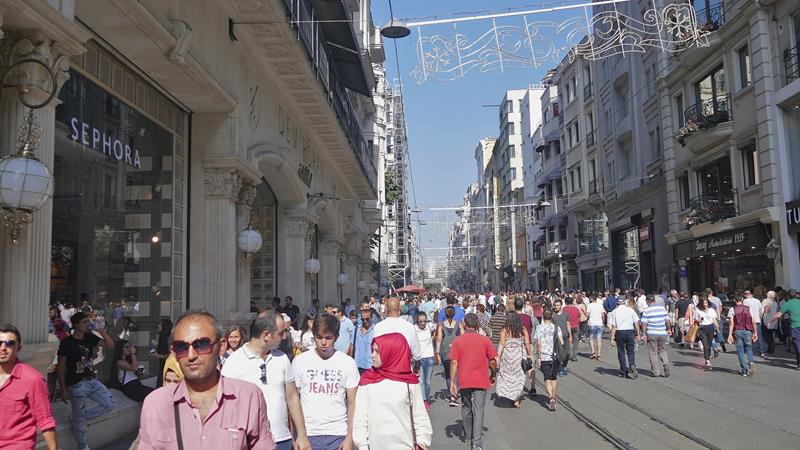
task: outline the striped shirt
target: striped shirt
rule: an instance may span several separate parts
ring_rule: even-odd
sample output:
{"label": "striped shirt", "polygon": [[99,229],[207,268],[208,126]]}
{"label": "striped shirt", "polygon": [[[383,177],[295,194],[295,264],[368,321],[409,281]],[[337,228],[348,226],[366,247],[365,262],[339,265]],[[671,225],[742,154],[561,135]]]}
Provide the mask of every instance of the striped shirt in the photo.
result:
{"label": "striped shirt", "polygon": [[647,334],[654,336],[667,336],[666,322],[668,319],[668,314],[664,306],[654,305],[649,307],[642,313],[641,322],[647,324]]}

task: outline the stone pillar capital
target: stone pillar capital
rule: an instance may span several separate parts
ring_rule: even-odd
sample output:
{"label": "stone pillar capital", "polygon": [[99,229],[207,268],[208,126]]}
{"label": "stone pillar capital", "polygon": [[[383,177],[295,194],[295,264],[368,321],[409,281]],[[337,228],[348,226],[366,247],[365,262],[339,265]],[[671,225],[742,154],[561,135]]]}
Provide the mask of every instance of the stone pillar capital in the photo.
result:
{"label": "stone pillar capital", "polygon": [[320,254],[330,254],[337,255],[340,248],[340,244],[338,240],[334,239],[329,239],[324,237],[320,241]]}
{"label": "stone pillar capital", "polygon": [[204,181],[206,197],[215,198],[228,199],[234,201],[238,200],[242,185],[242,178],[236,170],[228,169],[215,169],[206,169]]}
{"label": "stone pillar capital", "polygon": [[287,233],[287,237],[297,238],[301,238],[305,239],[307,235],[309,224],[308,220],[303,216],[297,216],[287,215],[283,223]]}
{"label": "stone pillar capital", "polygon": [[[28,103],[36,104],[47,100],[55,88],[55,92],[50,104],[55,102],[61,87],[69,78],[69,72],[70,66],[69,55],[63,54],[52,41],[44,37],[41,33],[31,32],[13,32],[3,37],[3,43],[0,47],[0,69],[4,74],[8,68],[14,64],[27,59],[37,60],[40,64],[29,62],[20,64],[9,71],[3,85],[15,87],[18,92],[24,92],[23,97]],[[52,71],[55,76],[55,87],[48,69]]]}

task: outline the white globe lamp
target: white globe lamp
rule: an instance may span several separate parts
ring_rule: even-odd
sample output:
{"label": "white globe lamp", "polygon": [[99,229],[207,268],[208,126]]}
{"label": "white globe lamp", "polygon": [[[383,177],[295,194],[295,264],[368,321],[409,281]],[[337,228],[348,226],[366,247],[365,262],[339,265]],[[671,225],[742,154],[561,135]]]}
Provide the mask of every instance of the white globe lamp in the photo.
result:
{"label": "white globe lamp", "polygon": [[240,231],[237,236],[237,246],[244,255],[246,262],[250,262],[254,254],[259,251],[263,243],[263,239],[261,235],[257,230],[248,227]]}
{"label": "white globe lamp", "polygon": [[338,284],[342,286],[347,285],[349,281],[348,275],[344,273],[340,273],[337,278],[337,284]]}
{"label": "white globe lamp", "polygon": [[305,271],[310,274],[315,274],[319,273],[321,267],[320,262],[318,259],[314,258],[310,258],[306,260],[305,265]]}

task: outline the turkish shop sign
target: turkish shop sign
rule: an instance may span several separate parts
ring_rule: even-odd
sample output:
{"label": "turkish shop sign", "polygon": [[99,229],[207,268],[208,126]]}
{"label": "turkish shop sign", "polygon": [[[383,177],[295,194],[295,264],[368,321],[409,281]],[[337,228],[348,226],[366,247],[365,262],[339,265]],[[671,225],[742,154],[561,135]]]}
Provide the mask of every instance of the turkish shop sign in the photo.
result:
{"label": "turkish shop sign", "polygon": [[734,251],[738,249],[742,250],[763,249],[769,240],[762,224],[757,225],[704,237],[691,241],[681,243],[677,245],[676,254],[676,258],[682,258]]}
{"label": "turkish shop sign", "polygon": [[115,135],[110,135],[95,128],[76,117],[72,117],[69,121],[71,131],[69,138],[106,155],[137,169],[141,169],[140,152],[119,140]]}
{"label": "turkish shop sign", "polygon": [[789,232],[796,232],[800,233],[800,200],[794,200],[786,203],[786,217],[788,229]]}

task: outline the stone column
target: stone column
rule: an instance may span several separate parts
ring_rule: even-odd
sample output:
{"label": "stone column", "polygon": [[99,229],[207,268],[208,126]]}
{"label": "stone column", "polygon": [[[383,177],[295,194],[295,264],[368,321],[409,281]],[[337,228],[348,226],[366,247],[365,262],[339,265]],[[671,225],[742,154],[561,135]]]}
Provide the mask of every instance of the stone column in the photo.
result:
{"label": "stone column", "polygon": [[[23,230],[18,244],[13,245],[5,227],[1,228],[0,243],[0,316],[4,322],[12,323],[19,328],[26,344],[47,342],[47,317],[50,292],[50,276],[53,202],[52,198],[38,211],[33,214],[33,222]],[[60,55],[47,43],[34,38],[6,36],[3,45],[1,61],[9,65],[23,58],[36,58],[49,66],[57,75],[57,92],[68,78],[69,62],[66,56]],[[29,110],[19,101],[17,88],[4,88],[0,108],[0,157],[16,152],[19,146],[18,131]],[[46,100],[52,88],[52,81],[44,68],[27,62],[15,68],[5,82],[19,86],[26,85],[29,90],[25,97],[29,103],[40,103]],[[34,154],[54,173],[55,108],[58,100],[54,99],[46,106],[33,112],[40,127],[39,142]],[[0,72],[5,73],[7,67],[0,67]]]}
{"label": "stone column", "polygon": [[339,256],[340,243],[336,238],[324,235],[320,242],[320,251],[319,260],[320,258],[319,287],[320,291],[318,295],[322,304],[338,301],[337,279],[339,272]]}
{"label": "stone column", "polygon": [[237,201],[241,186],[241,178],[237,171],[230,169],[206,169],[204,183],[205,191],[205,227],[201,239],[205,242],[204,265],[205,272],[203,300],[198,306],[223,319],[227,318],[229,314],[237,310],[237,262],[238,252],[236,240],[238,231],[237,226]]}
{"label": "stone column", "polygon": [[348,277],[348,285],[343,286],[342,295],[342,302],[347,298],[351,298],[352,301],[356,301],[357,297],[357,283],[359,278],[358,269],[358,264],[360,259],[358,254],[348,253],[344,267],[344,272]]}
{"label": "stone column", "polygon": [[301,311],[306,311],[310,305],[310,299],[306,298],[305,258],[306,253],[305,249],[308,224],[304,209],[292,209],[283,209],[278,227],[281,238],[279,244],[278,258],[279,268],[279,277],[278,292],[281,297],[292,296],[295,304],[299,307]]}

